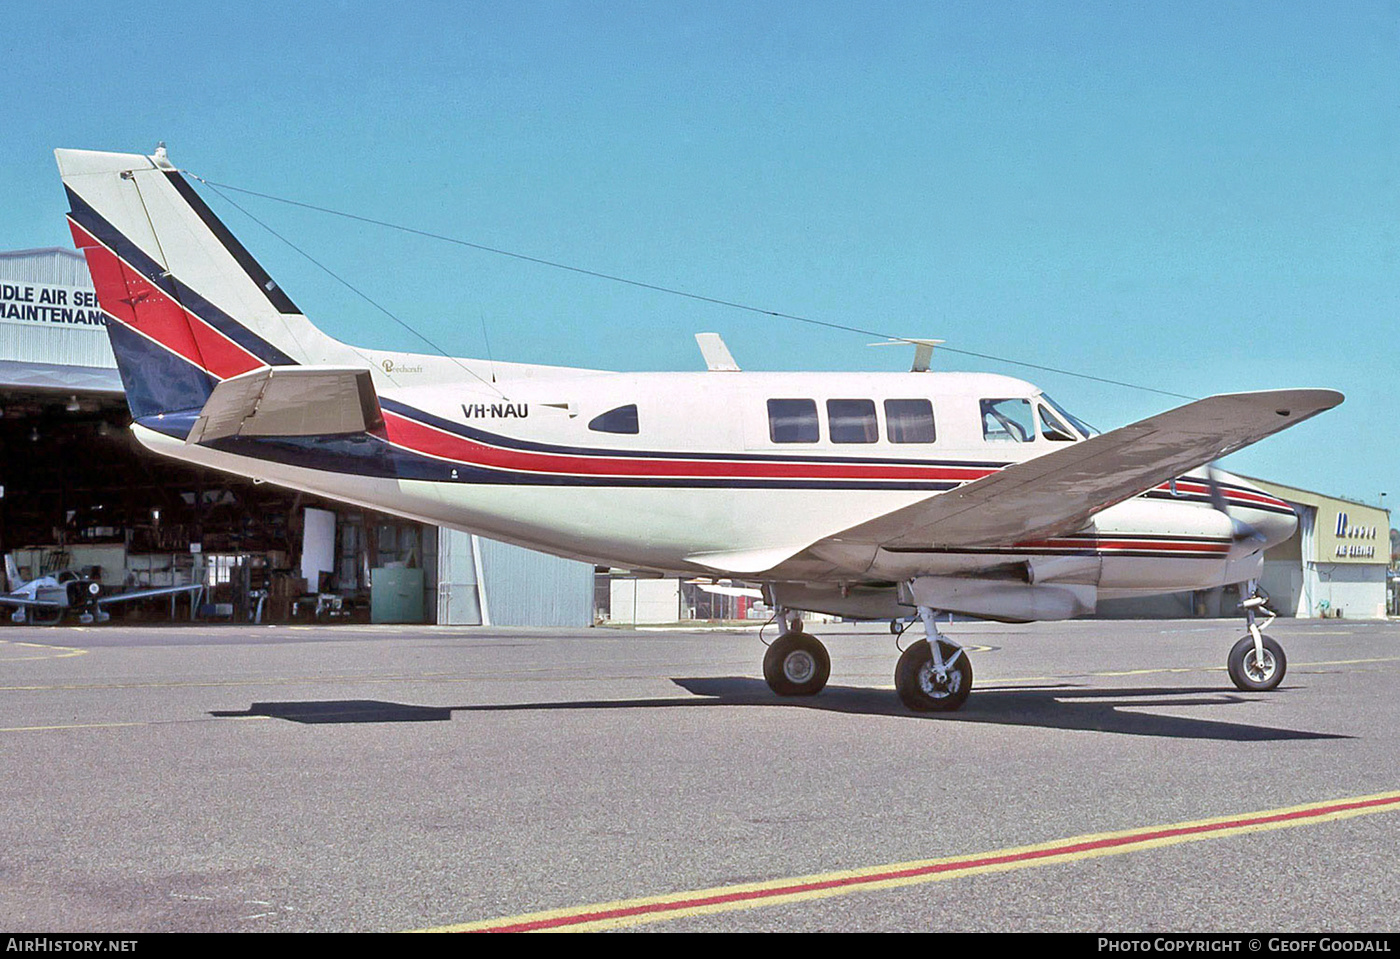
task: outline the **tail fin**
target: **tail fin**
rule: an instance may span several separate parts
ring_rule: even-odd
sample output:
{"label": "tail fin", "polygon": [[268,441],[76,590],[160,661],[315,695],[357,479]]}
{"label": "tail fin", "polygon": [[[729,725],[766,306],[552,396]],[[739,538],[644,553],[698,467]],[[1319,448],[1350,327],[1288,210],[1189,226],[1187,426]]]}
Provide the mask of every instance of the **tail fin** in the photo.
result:
{"label": "tail fin", "polygon": [[315,328],[201,199],[159,150],[154,157],[62,149],[54,151],[70,204],[69,223],[76,244],[86,256],[134,418],[201,409],[218,381],[266,366],[342,361],[348,348]]}
{"label": "tail fin", "polygon": [[7,553],[4,557],[5,587],[7,592],[16,592],[23,584],[18,572],[13,556]]}

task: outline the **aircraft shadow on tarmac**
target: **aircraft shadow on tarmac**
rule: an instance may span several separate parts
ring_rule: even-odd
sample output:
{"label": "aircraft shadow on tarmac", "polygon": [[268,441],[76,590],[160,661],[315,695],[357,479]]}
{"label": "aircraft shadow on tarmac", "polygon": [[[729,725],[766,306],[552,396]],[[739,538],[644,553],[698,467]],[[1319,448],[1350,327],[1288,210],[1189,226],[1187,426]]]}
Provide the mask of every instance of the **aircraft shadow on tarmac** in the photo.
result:
{"label": "aircraft shadow on tarmac", "polygon": [[623,700],[596,700],[434,707],[370,700],[351,700],[254,703],[247,711],[210,711],[216,717],[266,716],[306,724],[389,723],[449,721],[456,712],[685,708],[716,706],[741,706],[802,708],[921,721],[972,723],[1093,731],[1144,736],[1245,742],[1352,738],[1340,735],[1135,711],[1139,709],[1230,706],[1252,702],[1258,699],[1215,687],[1148,687],[1097,689],[1071,685],[998,687],[977,690],[960,711],[949,713],[914,713],[906,709],[892,690],[829,685],[818,697],[778,698],[762,680],[744,677],[673,678],[690,696]]}

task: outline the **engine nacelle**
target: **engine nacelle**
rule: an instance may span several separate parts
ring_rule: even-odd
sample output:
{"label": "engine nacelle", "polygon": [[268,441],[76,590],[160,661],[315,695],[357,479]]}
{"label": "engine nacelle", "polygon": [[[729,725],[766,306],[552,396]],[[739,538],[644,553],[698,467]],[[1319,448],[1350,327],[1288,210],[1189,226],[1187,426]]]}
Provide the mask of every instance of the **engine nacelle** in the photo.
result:
{"label": "engine nacelle", "polygon": [[937,610],[996,620],[1023,621],[1060,620],[1090,614],[1096,609],[1097,587],[1087,583],[1035,583],[1010,580],[931,576],[915,578],[899,585],[900,602],[907,605],[932,607]]}

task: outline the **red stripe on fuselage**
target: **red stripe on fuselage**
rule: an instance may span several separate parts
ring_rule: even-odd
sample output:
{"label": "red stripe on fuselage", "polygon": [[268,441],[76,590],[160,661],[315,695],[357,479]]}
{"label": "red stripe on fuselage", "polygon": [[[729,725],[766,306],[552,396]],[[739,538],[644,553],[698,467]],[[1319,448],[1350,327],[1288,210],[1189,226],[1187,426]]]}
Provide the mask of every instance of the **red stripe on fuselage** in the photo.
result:
{"label": "red stripe on fuselage", "polygon": [[1014,549],[1085,549],[1100,552],[1135,551],[1158,551],[1167,553],[1204,552],[1214,554],[1228,554],[1230,546],[1225,543],[1168,541],[1147,539],[1125,540],[1097,540],[1052,539],[1048,540],[1016,543]]}
{"label": "red stripe on fuselage", "polygon": [[[1227,501],[1237,500],[1246,505],[1257,503],[1272,507],[1291,510],[1289,504],[1270,495],[1235,489],[1222,489],[1221,492]],[[1178,492],[1193,495],[1209,495],[1209,486],[1195,482],[1177,481],[1176,488]],[[1171,492],[1171,483],[1156,486],[1156,492]]]}
{"label": "red stripe on fuselage", "polygon": [[966,482],[997,472],[986,467],[904,466],[885,464],[780,462],[774,461],[686,460],[681,453],[674,459],[655,457],[624,458],[615,456],[559,454],[516,450],[488,445],[428,426],[398,414],[384,411],[389,441],[417,452],[468,465],[527,472],[573,475],[642,477],[676,477],[845,480],[895,480],[929,482]]}
{"label": "red stripe on fuselage", "polygon": [[70,218],[69,222],[76,246],[85,254],[101,308],[111,317],[129,326],[218,378],[224,379],[262,367],[263,362],[171,298]]}

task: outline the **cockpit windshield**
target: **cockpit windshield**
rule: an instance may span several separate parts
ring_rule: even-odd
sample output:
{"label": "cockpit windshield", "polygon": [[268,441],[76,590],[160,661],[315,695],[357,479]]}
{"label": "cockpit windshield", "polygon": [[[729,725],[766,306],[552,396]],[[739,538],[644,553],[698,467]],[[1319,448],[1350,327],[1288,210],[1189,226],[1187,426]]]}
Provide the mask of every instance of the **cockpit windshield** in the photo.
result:
{"label": "cockpit windshield", "polygon": [[1098,430],[1071,414],[1055,401],[1047,394],[1042,393],[1039,398],[1067,421],[1086,438],[1100,434]]}

